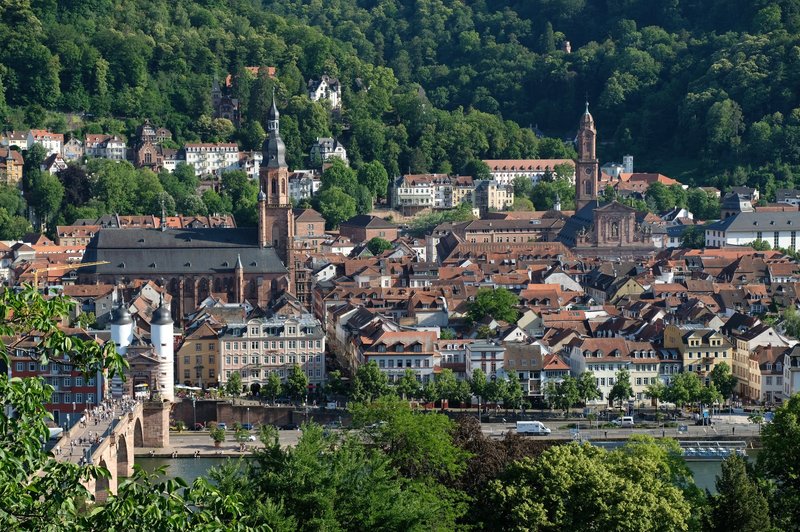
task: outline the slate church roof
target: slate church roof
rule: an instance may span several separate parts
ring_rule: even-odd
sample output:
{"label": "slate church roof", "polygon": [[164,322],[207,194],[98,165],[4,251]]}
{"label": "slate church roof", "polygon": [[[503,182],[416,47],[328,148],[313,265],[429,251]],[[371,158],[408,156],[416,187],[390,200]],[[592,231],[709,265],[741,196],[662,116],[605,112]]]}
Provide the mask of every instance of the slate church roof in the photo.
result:
{"label": "slate church roof", "polygon": [[258,248],[257,228],[185,228],[162,230],[156,229],[101,229],[92,239],[86,249],[83,262],[109,261],[110,264],[88,267],[79,271],[83,274],[118,275],[122,276],[141,275],[150,277],[161,272],[175,274],[210,274],[231,271],[240,256],[245,273],[287,273],[286,269],[272,247]]}

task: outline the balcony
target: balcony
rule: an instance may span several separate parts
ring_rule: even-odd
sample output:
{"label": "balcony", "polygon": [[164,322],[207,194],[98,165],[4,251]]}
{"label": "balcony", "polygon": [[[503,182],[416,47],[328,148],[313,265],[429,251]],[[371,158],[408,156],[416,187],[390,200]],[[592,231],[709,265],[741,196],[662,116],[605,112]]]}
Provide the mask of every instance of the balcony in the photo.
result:
{"label": "balcony", "polygon": [[466,362],[442,362],[439,366],[443,369],[450,369],[456,371],[466,371]]}

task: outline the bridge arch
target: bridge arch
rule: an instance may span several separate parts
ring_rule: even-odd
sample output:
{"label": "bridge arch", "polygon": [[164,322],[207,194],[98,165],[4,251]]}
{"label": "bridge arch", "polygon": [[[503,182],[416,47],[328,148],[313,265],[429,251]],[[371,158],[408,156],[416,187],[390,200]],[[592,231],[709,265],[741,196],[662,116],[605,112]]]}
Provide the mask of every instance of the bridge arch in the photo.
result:
{"label": "bridge arch", "polygon": [[[104,502],[107,500],[110,490],[110,477],[100,476],[95,480],[95,500],[98,502]],[[111,472],[104,457],[100,462],[99,466]]]}
{"label": "bridge arch", "polygon": [[127,437],[125,433],[121,433],[117,436],[116,443],[116,473],[117,479],[131,476],[132,472],[133,447],[129,437]]}
{"label": "bridge arch", "polygon": [[140,448],[144,446],[144,438],[141,418],[137,416],[134,424],[133,435],[133,445]]}

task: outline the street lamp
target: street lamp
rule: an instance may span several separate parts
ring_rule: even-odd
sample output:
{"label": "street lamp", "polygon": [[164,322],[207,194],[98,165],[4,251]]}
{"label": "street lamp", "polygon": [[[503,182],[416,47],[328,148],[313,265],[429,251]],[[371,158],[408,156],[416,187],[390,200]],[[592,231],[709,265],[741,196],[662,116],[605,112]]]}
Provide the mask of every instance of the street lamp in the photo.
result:
{"label": "street lamp", "polygon": [[193,394],[192,398],[193,412],[193,423],[192,430],[195,430],[197,425],[196,418],[196,398]]}
{"label": "street lamp", "polygon": [[247,420],[248,428],[250,425],[250,421],[249,412],[250,408],[248,407],[246,408],[247,416]]}

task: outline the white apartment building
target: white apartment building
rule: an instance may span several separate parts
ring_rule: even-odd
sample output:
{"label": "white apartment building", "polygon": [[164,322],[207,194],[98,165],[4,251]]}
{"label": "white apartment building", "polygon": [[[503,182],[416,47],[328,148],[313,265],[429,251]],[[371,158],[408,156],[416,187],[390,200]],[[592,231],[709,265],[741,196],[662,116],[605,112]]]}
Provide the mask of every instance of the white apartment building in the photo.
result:
{"label": "white apartment building", "polygon": [[289,175],[289,195],[292,200],[299,201],[312,198],[319,190],[321,186],[320,175],[311,170],[296,170]]}
{"label": "white apartment building", "polygon": [[51,132],[46,130],[33,129],[28,132],[27,139],[27,150],[35,144],[40,144],[46,151],[48,156],[55,154],[61,154],[64,139],[64,135]]}
{"label": "white apartment building", "polygon": [[193,167],[197,176],[206,176],[211,175],[218,176],[227,171],[239,170],[239,151],[238,146],[234,143],[190,143],[185,145],[184,149],[186,164]]}
{"label": "white apartment building", "polygon": [[255,150],[257,151],[245,152],[240,153],[239,167],[243,171],[252,179],[259,179],[260,169],[263,159],[263,155],[261,151]]}
{"label": "white apartment building", "polygon": [[489,379],[493,377],[502,379],[506,379],[505,358],[505,347],[493,343],[487,340],[477,340],[466,345],[467,369],[467,378],[471,378],[473,371],[479,368],[486,374]]}
{"label": "white apartment building", "polygon": [[514,181],[517,177],[527,177],[534,183],[538,182],[547,172],[555,172],[555,167],[561,165],[570,165],[573,169],[570,179],[574,181],[574,161],[570,159],[525,159],[523,160],[484,160],[483,162],[489,166],[492,179],[503,185],[512,185]]}
{"label": "white apartment building", "polygon": [[448,209],[458,207],[461,203],[468,202],[474,205],[475,199],[475,187],[471,176],[449,176],[445,174],[411,174],[400,177],[395,183],[392,194],[394,208],[402,207],[421,208]]}
{"label": "white apartment building", "polygon": [[629,371],[631,384],[636,401],[649,401],[645,396],[646,387],[660,380],[660,354],[651,343],[628,341],[622,338],[585,338],[579,343],[572,346],[569,351],[570,373],[577,378],[585,371],[591,371],[595,377],[601,397],[595,401],[596,404],[607,403],[609,395],[614,385],[619,371],[624,369]]}
{"label": "white apartment building", "polygon": [[318,80],[309,80],[308,85],[308,96],[313,101],[328,100],[332,109],[339,109],[341,106],[342,95],[341,90],[341,85],[338,79],[324,75]]}
{"label": "white apartment building", "polygon": [[323,138],[318,137],[311,148],[310,157],[312,161],[318,161],[322,163],[328,162],[335,158],[337,158],[348,164],[347,152],[345,148],[338,140],[329,137]]}
{"label": "white apartment building", "polygon": [[436,333],[432,331],[416,330],[406,330],[400,331],[384,330],[361,347],[360,359],[367,363],[375,361],[382,372],[386,373],[390,382],[398,382],[408,368],[414,372],[417,381],[424,383],[434,379],[435,368],[439,366],[439,354],[435,349]]}
{"label": "white apartment building", "polygon": [[86,156],[121,161],[126,159],[127,146],[125,138],[117,135],[93,134],[87,134],[85,142],[84,151]]}
{"label": "white apartment building", "polygon": [[746,246],[758,239],[768,242],[773,249],[779,248],[797,249],[797,234],[800,229],[800,211],[792,211],[788,212],[741,212],[707,226],[705,230],[705,247]]}
{"label": "white apartment building", "polygon": [[254,383],[264,384],[271,373],[276,373],[284,381],[295,364],[300,366],[307,376],[310,384],[315,388],[322,386],[326,379],[325,356],[325,334],[319,321],[311,313],[298,316],[275,315],[269,318],[256,318],[240,324],[229,324],[219,339],[220,349],[220,383],[225,384],[233,372],[239,372],[243,385],[249,386]]}
{"label": "white apartment building", "polygon": [[783,377],[782,381],[783,385],[782,401],[786,401],[793,395],[800,392],[800,344],[796,344],[792,349],[786,352],[784,356],[783,367]]}
{"label": "white apartment building", "polygon": [[9,131],[4,133],[0,139],[0,145],[5,148],[8,148],[16,146],[20,151],[24,151],[29,148],[28,141],[28,133],[21,131]]}

